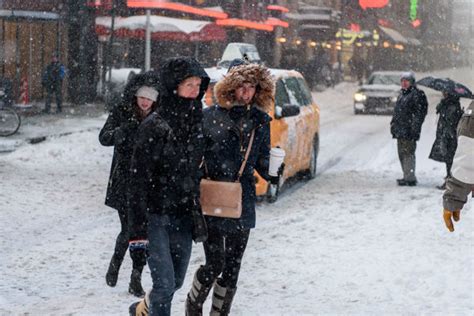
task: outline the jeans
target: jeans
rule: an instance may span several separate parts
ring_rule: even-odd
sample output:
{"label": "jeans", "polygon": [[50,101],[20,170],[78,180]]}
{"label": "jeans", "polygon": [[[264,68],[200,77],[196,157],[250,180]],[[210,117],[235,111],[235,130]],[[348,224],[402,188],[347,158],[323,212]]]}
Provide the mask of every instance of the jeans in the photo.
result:
{"label": "jeans", "polygon": [[416,181],[415,171],[416,163],[415,151],[416,151],[416,140],[410,140],[398,139],[397,146],[398,144],[398,153],[402,168],[403,172],[403,179],[407,181]]}
{"label": "jeans", "polygon": [[148,263],[151,274],[153,285],[150,295],[150,304],[149,308],[151,316],[168,316],[171,312],[171,302],[175,291],[182,286],[191,256],[193,223],[192,216],[185,216],[178,218],[172,215],[167,215],[149,214],[148,237],[149,243],[148,248],[149,254],[148,259]]}

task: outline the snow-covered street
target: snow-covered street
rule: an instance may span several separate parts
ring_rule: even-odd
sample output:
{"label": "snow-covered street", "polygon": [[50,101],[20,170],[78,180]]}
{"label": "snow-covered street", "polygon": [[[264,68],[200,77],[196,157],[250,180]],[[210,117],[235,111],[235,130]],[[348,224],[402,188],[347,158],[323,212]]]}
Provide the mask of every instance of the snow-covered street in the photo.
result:
{"label": "snow-covered street", "polygon": [[[435,107],[442,94],[423,87],[429,98],[429,109],[417,147],[417,177],[420,185],[413,187],[398,187],[395,180],[402,175],[395,143],[389,132],[390,116],[353,115],[352,95],[357,89],[357,84],[344,82],[335,88],[312,94],[321,109],[321,146],[316,179],[294,185],[284,192],[275,204],[262,203],[257,210],[257,227],[252,232],[242,267],[231,315],[474,315],[473,201],[468,202],[452,234],[447,230],[442,219],[442,191],[436,189],[445,175],[445,165],[427,158],[436,135],[436,120]],[[0,155],[0,315],[126,315],[130,304],[138,300],[127,292],[132,262],[127,254],[115,289],[105,284],[105,275],[120,225],[116,211],[103,205],[113,149],[99,145],[97,129],[105,122],[106,114],[100,119],[88,121],[86,130],[61,137],[51,138],[39,144],[22,146],[14,152]],[[205,259],[201,244],[196,244],[194,248],[184,287],[177,292],[173,301],[173,315],[184,315],[184,302],[192,281],[192,274]],[[474,87],[473,69],[468,68],[437,73]],[[151,287],[151,277],[147,269],[143,277],[144,288]],[[210,308],[209,301],[204,307],[207,312]],[[462,99],[465,107],[469,101]]]}

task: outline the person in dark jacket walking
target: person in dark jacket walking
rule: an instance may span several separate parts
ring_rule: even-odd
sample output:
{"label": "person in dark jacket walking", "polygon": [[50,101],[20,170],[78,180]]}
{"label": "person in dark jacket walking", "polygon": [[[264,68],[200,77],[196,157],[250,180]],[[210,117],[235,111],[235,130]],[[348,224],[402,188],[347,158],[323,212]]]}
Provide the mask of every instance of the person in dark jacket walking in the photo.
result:
{"label": "person in dark jacket walking", "polygon": [[45,104],[45,108],[42,113],[50,113],[51,103],[53,95],[54,93],[56,100],[57,108],[57,112],[62,112],[62,83],[65,76],[65,67],[59,61],[58,57],[56,53],[54,53],[51,58],[51,63],[48,65],[43,73],[42,80],[42,86],[46,89],[47,95]]}
{"label": "person in dark jacket walking", "polygon": [[420,137],[422,125],[427,113],[428,104],[426,96],[423,91],[418,89],[415,84],[415,77],[413,73],[408,72],[401,75],[401,90],[395,105],[393,116],[390,124],[392,137],[397,140],[398,153],[403,172],[403,179],[397,179],[398,186],[414,186],[418,183],[415,174],[416,159],[415,155],[416,147],[416,142]]}
{"label": "person in dark jacket walking", "polygon": [[231,68],[228,73],[214,88],[217,105],[204,110],[204,135],[206,143],[205,162],[208,177],[213,180],[224,181],[235,181],[246,153],[252,130],[255,134],[249,157],[240,180],[242,187],[242,216],[238,219],[206,216],[208,228],[208,238],[204,245],[206,263],[196,271],[191,289],[187,296],[186,305],[186,316],[202,315],[202,307],[212,287],[213,291],[211,315],[229,315],[232,301],[236,291],[239,272],[251,229],[255,227],[256,216],[255,211],[256,195],[254,169],[267,180],[274,180],[268,175],[270,143],[270,125],[271,117],[266,113],[272,108],[274,99],[274,84],[269,72],[265,67],[255,64],[246,64],[234,61],[235,67]]}
{"label": "person in dark jacket walking", "polygon": [[443,98],[436,108],[436,111],[439,116],[437,125],[436,138],[430,153],[429,158],[437,161],[446,163],[446,175],[444,183],[436,188],[444,190],[446,187],[446,179],[451,176],[451,169],[455,152],[457,147],[457,140],[456,129],[459,121],[462,116],[463,112],[460,104],[459,97],[443,92]]}
{"label": "person in dark jacket walking", "polygon": [[192,240],[199,241],[207,231],[195,231],[195,212],[201,212],[199,204],[199,183],[202,175],[200,169],[204,149],[202,127],[202,99],[210,80],[203,68],[194,58],[181,57],[167,60],[159,70],[163,88],[160,96],[159,109],[144,120],[139,128],[131,166],[132,180],[129,202],[133,211],[130,222],[130,247],[148,242],[148,261],[153,283],[152,290],[146,295],[144,300],[132,304],[129,309],[131,315],[149,314],[163,316],[170,315],[172,299],[176,290],[182,286],[191,255]]}
{"label": "person in dark jacket walking", "polygon": [[[158,76],[149,71],[149,73],[137,75],[126,86],[122,102],[113,108],[106,122],[99,135],[99,142],[105,146],[114,146],[114,151],[105,204],[117,210],[121,225],[121,230],[116,239],[115,249],[106,274],[106,284],[112,287],[116,285],[120,268],[129,244],[128,224],[129,210],[126,199],[128,187],[130,183],[130,167],[133,147],[139,123],[145,119],[152,111],[156,109],[159,84]],[[141,284],[141,275],[146,262],[145,251],[141,249],[131,249],[130,253],[133,263],[133,268],[129,288],[129,293],[140,297],[145,294]]]}

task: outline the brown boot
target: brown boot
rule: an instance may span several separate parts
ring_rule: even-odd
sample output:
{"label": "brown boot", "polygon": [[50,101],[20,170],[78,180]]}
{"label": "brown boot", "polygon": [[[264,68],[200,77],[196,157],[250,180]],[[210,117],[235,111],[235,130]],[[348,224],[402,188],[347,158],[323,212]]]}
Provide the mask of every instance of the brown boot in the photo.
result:
{"label": "brown boot", "polygon": [[225,316],[229,315],[233,298],[234,298],[237,288],[233,288],[223,287],[217,282],[215,282],[214,286],[212,302],[212,306],[210,316]]}
{"label": "brown boot", "polygon": [[149,298],[147,294],[144,299],[138,302],[133,303],[129,308],[129,315],[132,316],[148,316],[149,314],[149,308],[148,310],[149,302]]}
{"label": "brown boot", "polygon": [[202,311],[202,307],[212,287],[212,283],[206,286],[199,281],[197,277],[197,270],[195,274],[193,280],[192,287],[187,296],[185,308],[185,316],[202,316],[203,312]]}

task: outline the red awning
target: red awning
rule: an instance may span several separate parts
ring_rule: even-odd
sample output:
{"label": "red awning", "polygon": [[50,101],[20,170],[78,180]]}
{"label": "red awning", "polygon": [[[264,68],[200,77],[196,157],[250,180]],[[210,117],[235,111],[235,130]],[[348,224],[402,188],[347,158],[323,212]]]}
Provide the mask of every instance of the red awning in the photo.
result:
{"label": "red awning", "polygon": [[179,3],[169,2],[157,0],[127,0],[127,6],[131,8],[157,9],[165,9],[183,12],[197,15],[210,17],[220,19],[224,19],[228,17],[226,13],[208,9],[197,8],[192,6],[186,5]]}
{"label": "red awning", "polygon": [[[151,38],[155,40],[163,40],[192,42],[205,41],[226,41],[226,33],[224,29],[214,23],[207,21],[196,21],[156,16],[151,16],[150,20]],[[132,16],[134,17],[116,18],[114,35],[118,37],[139,38],[145,38],[146,16]],[[110,35],[111,17],[96,17],[96,33],[99,35]]]}
{"label": "red awning", "polygon": [[216,20],[215,24],[222,26],[233,26],[238,27],[249,28],[264,31],[268,31],[270,32],[274,30],[274,26],[269,24],[263,23],[247,20],[231,18],[232,19],[222,19]]}
{"label": "red awning", "polygon": [[284,27],[284,28],[288,28],[289,27],[289,23],[279,19],[271,17],[269,17],[266,21],[265,23],[268,25]]}
{"label": "red awning", "polygon": [[267,10],[272,10],[279,11],[285,13],[291,12],[289,10],[289,9],[283,6],[277,5],[268,5],[267,8]]}

